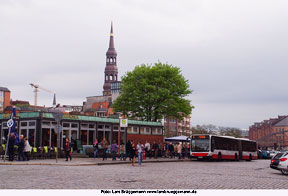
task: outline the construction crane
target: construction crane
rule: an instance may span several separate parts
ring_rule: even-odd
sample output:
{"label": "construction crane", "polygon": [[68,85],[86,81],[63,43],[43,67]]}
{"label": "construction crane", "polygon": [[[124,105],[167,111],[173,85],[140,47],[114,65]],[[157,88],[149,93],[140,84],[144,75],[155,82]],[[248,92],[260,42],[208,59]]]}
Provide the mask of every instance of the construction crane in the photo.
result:
{"label": "construction crane", "polygon": [[39,85],[31,83],[30,84],[33,89],[34,87],[34,105],[37,106],[37,101],[38,97],[37,99],[39,90],[40,89],[47,92],[52,93],[53,93],[53,92],[49,90],[39,86]]}

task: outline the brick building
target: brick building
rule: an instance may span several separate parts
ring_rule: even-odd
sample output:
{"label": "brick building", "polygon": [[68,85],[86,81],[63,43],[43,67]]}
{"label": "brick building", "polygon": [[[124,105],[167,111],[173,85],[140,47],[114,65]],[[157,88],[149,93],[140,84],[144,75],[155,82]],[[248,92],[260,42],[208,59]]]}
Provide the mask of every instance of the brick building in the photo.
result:
{"label": "brick building", "polygon": [[10,105],[10,93],[9,89],[4,87],[0,87],[0,112],[3,112],[6,107]]}
{"label": "brick building", "polygon": [[192,134],[192,132],[190,128],[190,123],[191,117],[189,114],[188,116],[183,118],[183,120],[179,120],[175,118],[171,117],[165,117],[164,122],[164,133],[166,137],[170,137],[183,135],[186,136],[190,137]]}
{"label": "brick building", "polygon": [[263,149],[273,149],[277,150],[284,149],[288,149],[288,116],[279,116],[276,118],[270,118],[269,120],[265,120],[261,122],[256,122],[251,126],[249,127],[249,131],[248,135],[250,140],[254,140],[258,142],[258,146]]}

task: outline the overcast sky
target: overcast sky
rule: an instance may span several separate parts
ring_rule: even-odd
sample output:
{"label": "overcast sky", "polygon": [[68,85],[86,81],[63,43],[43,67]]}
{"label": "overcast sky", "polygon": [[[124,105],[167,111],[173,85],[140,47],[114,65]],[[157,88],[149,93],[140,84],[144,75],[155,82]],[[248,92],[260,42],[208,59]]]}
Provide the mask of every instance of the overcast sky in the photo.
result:
{"label": "overcast sky", "polygon": [[[192,113],[192,125],[211,124],[243,128],[247,128],[255,122],[287,114],[288,102],[287,80],[288,68],[288,37],[288,0],[198,0],[157,0],[24,0],[0,0],[0,43],[1,87],[7,87],[11,92],[11,99],[16,100],[27,100],[33,105],[34,101],[33,90],[28,83],[34,83],[57,93],[57,102],[68,105],[82,105],[88,96],[101,95],[103,91],[105,60],[109,42],[110,25],[113,20],[115,48],[118,54],[118,62],[119,78],[136,66],[145,63],[154,63],[158,61],[180,67],[185,78],[189,80],[190,88],[194,91],[189,97],[195,107]],[[38,94],[38,105],[52,106],[53,94],[40,90]]]}

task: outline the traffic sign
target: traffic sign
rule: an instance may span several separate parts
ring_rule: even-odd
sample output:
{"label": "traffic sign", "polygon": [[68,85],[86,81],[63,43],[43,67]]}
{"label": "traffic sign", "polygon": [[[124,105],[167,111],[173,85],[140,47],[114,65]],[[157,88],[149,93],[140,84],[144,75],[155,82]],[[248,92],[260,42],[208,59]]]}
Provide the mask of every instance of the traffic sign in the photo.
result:
{"label": "traffic sign", "polygon": [[120,127],[128,127],[128,119],[124,118],[120,118],[119,121],[120,119]]}

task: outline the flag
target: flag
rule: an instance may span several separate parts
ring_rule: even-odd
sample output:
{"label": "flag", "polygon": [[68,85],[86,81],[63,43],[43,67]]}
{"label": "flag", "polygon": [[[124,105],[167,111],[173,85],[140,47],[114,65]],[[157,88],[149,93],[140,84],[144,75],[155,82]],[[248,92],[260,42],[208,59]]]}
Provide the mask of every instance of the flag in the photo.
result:
{"label": "flag", "polygon": [[15,143],[16,145],[19,141],[19,136],[16,132],[16,108],[15,105],[12,109],[12,111],[10,116],[10,120],[13,120],[13,124],[11,128],[10,129],[10,133],[14,133],[15,137],[16,135]]}

